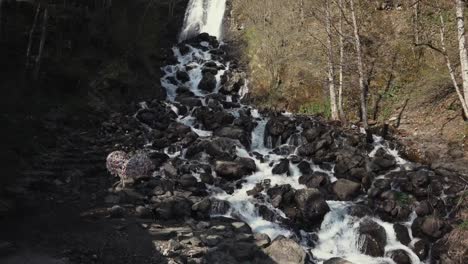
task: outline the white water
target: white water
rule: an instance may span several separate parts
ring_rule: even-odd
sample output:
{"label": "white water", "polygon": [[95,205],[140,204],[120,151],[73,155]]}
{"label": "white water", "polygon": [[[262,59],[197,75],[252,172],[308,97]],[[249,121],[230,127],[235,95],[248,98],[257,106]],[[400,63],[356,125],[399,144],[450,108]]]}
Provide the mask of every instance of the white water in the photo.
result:
{"label": "white water", "polygon": [[179,37],[179,41],[183,41],[200,33],[207,33],[220,39],[222,30],[222,23],[226,6],[226,0],[190,0],[186,11],[183,28]]}

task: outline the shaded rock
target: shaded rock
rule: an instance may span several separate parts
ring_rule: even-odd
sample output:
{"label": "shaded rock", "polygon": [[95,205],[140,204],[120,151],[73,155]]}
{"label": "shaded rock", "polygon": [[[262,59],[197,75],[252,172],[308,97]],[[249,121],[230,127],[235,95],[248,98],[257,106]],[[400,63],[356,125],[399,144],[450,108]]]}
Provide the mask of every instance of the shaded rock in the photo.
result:
{"label": "shaded rock", "polygon": [[279,163],[273,167],[272,172],[274,174],[282,175],[280,174],[285,174],[290,175],[289,164],[289,160],[287,159],[281,159]]}
{"label": "shaded rock", "polygon": [[150,209],[144,206],[137,206],[135,209],[135,213],[137,217],[148,219],[150,219],[154,216],[153,215]]}
{"label": "shaded rock", "polygon": [[272,259],[275,263],[290,264],[304,264],[306,260],[306,254],[302,247],[294,241],[290,239],[282,237],[279,237],[273,241],[270,246],[269,246],[263,250],[266,255]]}
{"label": "shaded rock", "polygon": [[329,183],[328,175],[326,173],[318,172],[313,172],[312,174],[308,175],[304,175],[299,178],[299,183],[305,185],[309,188],[318,188],[324,186]]}
{"label": "shaded rock", "polygon": [[184,71],[177,71],[176,76],[177,79],[183,83],[190,81],[190,77],[188,73]]}
{"label": "shaded rock", "polygon": [[178,196],[170,196],[172,197],[165,198],[161,200],[155,201],[153,212],[157,218],[164,220],[182,220],[186,217],[191,215],[192,202],[188,199],[184,197]]}
{"label": "shaded rock", "polygon": [[125,209],[122,207],[118,205],[115,205],[109,209],[110,216],[114,218],[120,218],[124,216],[125,214]]}
{"label": "shaded rock", "polygon": [[361,186],[361,184],[349,180],[343,179],[339,179],[339,180],[335,182],[332,188],[333,188],[333,192],[337,195],[340,200],[349,200],[357,196],[359,193]]}

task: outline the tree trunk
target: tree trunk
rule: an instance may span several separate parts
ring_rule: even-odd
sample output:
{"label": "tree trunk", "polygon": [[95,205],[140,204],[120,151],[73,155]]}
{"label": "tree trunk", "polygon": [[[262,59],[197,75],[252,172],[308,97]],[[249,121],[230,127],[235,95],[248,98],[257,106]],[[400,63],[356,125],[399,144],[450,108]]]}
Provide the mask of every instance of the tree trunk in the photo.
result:
{"label": "tree trunk", "polygon": [[36,58],[35,69],[34,74],[34,78],[36,81],[39,77],[40,70],[42,57],[43,55],[44,48],[47,35],[48,12],[48,11],[47,7],[44,10],[42,26],[42,30],[40,43],[37,57]]}
{"label": "tree trunk", "polygon": [[440,30],[440,35],[441,47],[446,63],[453,84],[463,109],[465,117],[468,117],[468,107],[466,102],[463,97],[462,92],[461,94],[460,88],[456,79],[455,72],[447,52],[445,38],[445,22],[441,13],[440,18],[441,25]]}
{"label": "tree trunk", "polygon": [[[343,89],[344,75],[343,71],[344,61],[344,46],[343,25],[343,16],[342,12],[340,12],[339,23],[339,40],[340,58],[338,68],[339,66],[338,72],[339,70],[339,78],[338,99],[338,109],[341,121],[345,119],[345,116],[343,108]],[[342,0],[339,0],[338,3],[340,10],[343,10],[343,4]]]}
{"label": "tree trunk", "polygon": [[36,30],[41,6],[38,4],[33,22],[29,33],[27,49],[26,54],[26,68],[29,68],[30,64],[30,57],[33,39],[34,31]]}
{"label": "tree trunk", "polygon": [[354,5],[354,0],[350,0],[350,6],[353,26],[354,30],[355,44],[357,60],[358,71],[359,77],[359,85],[361,93],[360,97],[361,109],[361,117],[363,126],[366,130],[368,128],[367,113],[367,95],[366,88],[364,80],[364,70],[362,54],[362,50],[359,32]]}
{"label": "tree trunk", "polygon": [[456,0],[456,5],[457,27],[459,45],[459,49],[461,68],[461,72],[463,83],[464,99],[465,105],[468,105],[468,56],[466,46],[465,29],[464,20],[464,16],[465,2],[461,0]]}
{"label": "tree trunk", "polygon": [[331,118],[335,120],[339,119],[337,106],[336,101],[336,95],[334,78],[335,74],[334,70],[333,47],[332,38],[331,25],[331,21],[330,6],[329,1],[326,1],[326,27],[327,35],[328,67],[328,82],[330,99],[331,113]]}

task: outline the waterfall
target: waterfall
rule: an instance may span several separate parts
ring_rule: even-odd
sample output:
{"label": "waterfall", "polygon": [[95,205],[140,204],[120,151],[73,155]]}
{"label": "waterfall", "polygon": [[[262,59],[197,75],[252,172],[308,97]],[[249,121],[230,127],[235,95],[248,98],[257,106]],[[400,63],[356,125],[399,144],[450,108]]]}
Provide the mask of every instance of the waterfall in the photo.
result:
{"label": "waterfall", "polygon": [[200,33],[207,33],[220,39],[223,19],[226,5],[226,0],[190,0],[186,11],[183,28],[179,37],[179,41],[182,41],[191,37],[195,36]]}

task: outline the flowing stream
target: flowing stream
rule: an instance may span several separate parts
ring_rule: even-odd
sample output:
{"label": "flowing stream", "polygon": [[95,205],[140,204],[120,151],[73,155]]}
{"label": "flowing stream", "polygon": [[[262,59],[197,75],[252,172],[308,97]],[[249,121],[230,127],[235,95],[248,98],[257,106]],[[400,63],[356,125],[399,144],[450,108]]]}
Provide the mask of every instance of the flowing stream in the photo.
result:
{"label": "flowing stream", "polygon": [[[272,146],[278,144],[265,136],[265,131],[268,117],[261,115],[256,109],[240,103],[238,107],[228,110],[235,116],[242,110],[249,110],[257,123],[252,132],[250,149],[242,147],[237,147],[237,157],[247,157],[254,160],[257,168],[256,172],[249,176],[245,177],[244,181],[231,195],[213,185],[208,187],[213,198],[229,202],[231,206],[225,216],[241,219],[250,225],[253,231],[266,234],[272,239],[280,235],[288,237],[296,236],[297,240],[304,241],[304,248],[320,263],[334,257],[341,257],[357,264],[395,263],[392,259],[387,257],[375,258],[361,253],[358,229],[362,219],[348,215],[348,209],[354,202],[326,201],[331,210],[325,217],[319,230],[315,233],[318,239],[313,246],[308,245],[307,240],[311,234],[304,231],[300,231],[301,237],[297,237],[297,232],[290,230],[287,226],[264,219],[258,212],[258,205],[264,205],[281,217],[285,218],[284,212],[272,206],[268,199],[259,201],[246,193],[257,185],[268,180],[271,186],[284,184],[288,184],[296,190],[307,187],[299,183],[300,171],[295,164],[289,164],[290,176],[272,174],[272,168],[284,158],[290,158],[297,150],[297,146],[301,144],[303,139],[299,136],[302,128],[298,126],[298,134],[290,136],[285,147],[291,147],[296,149],[291,154],[281,155],[272,153]],[[191,127],[193,131],[201,137],[208,138],[213,137],[213,132],[204,129],[202,125],[197,123],[193,113],[197,106],[185,114],[180,114],[175,107],[178,87],[183,86],[189,89],[196,98],[200,98],[204,106],[207,104],[207,97],[213,94],[217,94],[221,86],[221,76],[230,69],[228,62],[214,60],[211,51],[214,47],[202,42],[202,48],[188,45],[189,50],[182,52],[179,47],[174,47],[173,51],[179,63],[162,68],[165,74],[161,81],[162,85],[166,88],[168,96],[168,102],[177,114],[179,122]],[[207,33],[221,40],[222,34],[222,25],[226,4],[226,0],[191,0],[186,11],[184,24],[180,36],[180,41],[184,41],[200,33]],[[387,223],[377,218],[371,219],[383,226],[387,235],[386,252],[397,249],[405,250],[410,258],[412,264],[422,263],[416,255],[406,246],[400,243],[397,239],[391,223]],[[213,92],[207,92],[199,89],[199,85],[203,77],[203,69],[205,64],[214,62],[220,69],[216,75],[216,87]],[[389,148],[383,139],[375,137],[374,149],[367,154],[371,157],[381,148],[396,158],[399,168],[403,169],[407,164],[396,151]],[[225,102],[238,102],[248,91],[246,82],[236,95],[230,95],[225,98]],[[320,168],[310,161],[312,169],[326,174],[331,182],[337,181],[334,175],[333,167],[329,169]],[[188,72],[189,80],[179,80],[177,74],[180,70]],[[411,217],[404,223],[412,234],[410,227],[415,217]],[[253,152],[261,154],[263,158],[259,159]],[[264,197],[268,195],[263,191]]]}

